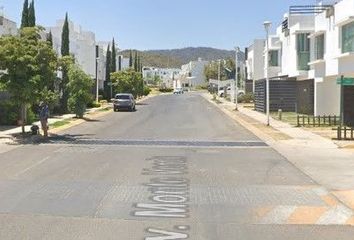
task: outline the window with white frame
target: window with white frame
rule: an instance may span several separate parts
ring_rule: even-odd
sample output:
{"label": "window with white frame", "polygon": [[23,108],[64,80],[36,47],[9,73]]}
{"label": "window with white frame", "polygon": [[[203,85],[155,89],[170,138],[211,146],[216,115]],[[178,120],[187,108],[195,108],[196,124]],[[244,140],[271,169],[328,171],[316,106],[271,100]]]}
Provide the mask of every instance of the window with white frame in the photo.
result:
{"label": "window with white frame", "polygon": [[320,60],[324,59],[325,49],[325,35],[323,34],[320,35],[315,37],[315,60]]}
{"label": "window with white frame", "polygon": [[354,22],[352,22],[347,24],[342,27],[342,53],[353,52],[354,52]]}
{"label": "window with white frame", "polygon": [[270,50],[269,53],[269,66],[274,67],[278,67],[279,65],[279,50]]}
{"label": "window with white frame", "polygon": [[297,56],[298,70],[309,70],[309,66],[308,64],[310,61],[310,44],[309,33],[299,33],[301,34],[297,34]]}

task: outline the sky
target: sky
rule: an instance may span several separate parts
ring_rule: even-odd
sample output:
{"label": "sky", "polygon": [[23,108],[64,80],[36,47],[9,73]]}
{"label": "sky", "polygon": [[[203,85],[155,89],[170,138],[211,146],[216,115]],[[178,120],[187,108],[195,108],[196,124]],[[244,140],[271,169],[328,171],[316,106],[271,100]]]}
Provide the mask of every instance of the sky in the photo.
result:
{"label": "sky", "polygon": [[[290,5],[314,4],[317,0],[35,0],[37,24],[44,26],[54,26],[57,19],[62,19],[67,11],[71,20],[80,25],[86,30],[93,31],[96,35],[96,39],[100,41],[108,41],[115,37],[120,49],[137,49],[141,50],[162,49],[170,49],[188,47],[211,47],[230,50],[237,46],[244,48],[251,44],[254,38],[264,38],[265,32],[262,24],[266,19],[273,22],[273,33],[277,25],[281,23],[284,13],[288,11]],[[23,0],[0,0],[0,7],[4,7],[4,15],[20,24]]]}

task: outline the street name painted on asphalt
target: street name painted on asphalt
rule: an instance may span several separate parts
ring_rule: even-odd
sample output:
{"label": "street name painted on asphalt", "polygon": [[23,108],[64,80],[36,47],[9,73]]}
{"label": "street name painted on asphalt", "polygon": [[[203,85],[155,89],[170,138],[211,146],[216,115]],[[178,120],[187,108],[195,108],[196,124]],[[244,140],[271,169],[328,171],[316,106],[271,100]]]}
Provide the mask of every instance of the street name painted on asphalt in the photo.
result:
{"label": "street name painted on asphalt", "polygon": [[[187,160],[185,157],[169,156],[164,156],[160,157],[154,157],[147,160],[152,161],[152,167],[147,169],[143,169],[142,175],[155,176],[150,179],[149,183],[143,184],[151,194],[150,198],[151,202],[147,203],[136,203],[134,206],[135,210],[133,211],[132,215],[136,217],[148,217],[169,219],[188,218],[189,216],[189,203],[190,181],[183,176],[189,173],[188,172]],[[149,234],[155,234],[155,236],[146,237],[145,240],[157,240],[180,239],[188,239],[189,235],[185,232],[190,230],[190,226],[184,225],[186,226],[174,226],[174,231],[151,227],[150,227],[145,231]]]}

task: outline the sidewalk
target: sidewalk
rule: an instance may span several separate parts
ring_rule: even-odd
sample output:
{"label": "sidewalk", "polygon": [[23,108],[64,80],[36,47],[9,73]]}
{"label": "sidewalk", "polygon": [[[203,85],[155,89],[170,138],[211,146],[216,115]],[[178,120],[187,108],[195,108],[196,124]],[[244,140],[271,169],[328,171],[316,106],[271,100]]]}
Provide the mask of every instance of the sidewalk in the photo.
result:
{"label": "sidewalk", "polygon": [[303,172],[313,179],[317,183],[325,187],[341,201],[354,210],[354,151],[351,149],[341,149],[331,140],[320,136],[300,128],[293,127],[289,124],[277,120],[271,119],[271,127],[266,127],[266,115],[240,106],[238,112],[235,111],[235,104],[220,98],[221,104],[214,103],[211,95],[207,93],[202,93],[202,96],[210,102],[221,109],[225,113],[255,134],[283,156],[290,162]]}

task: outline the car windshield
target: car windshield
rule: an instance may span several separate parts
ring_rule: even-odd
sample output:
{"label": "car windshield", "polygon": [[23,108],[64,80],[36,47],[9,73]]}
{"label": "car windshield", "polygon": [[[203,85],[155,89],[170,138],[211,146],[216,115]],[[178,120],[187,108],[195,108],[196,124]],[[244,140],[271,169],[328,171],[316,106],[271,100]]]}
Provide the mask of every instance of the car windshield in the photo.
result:
{"label": "car windshield", "polygon": [[0,240],[354,240],[354,0],[51,0],[0,0]]}
{"label": "car windshield", "polygon": [[116,99],[121,100],[130,100],[131,99],[129,95],[118,95],[117,94]]}

